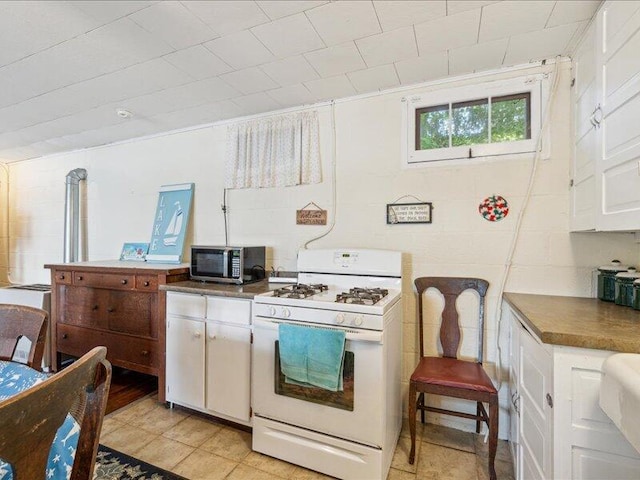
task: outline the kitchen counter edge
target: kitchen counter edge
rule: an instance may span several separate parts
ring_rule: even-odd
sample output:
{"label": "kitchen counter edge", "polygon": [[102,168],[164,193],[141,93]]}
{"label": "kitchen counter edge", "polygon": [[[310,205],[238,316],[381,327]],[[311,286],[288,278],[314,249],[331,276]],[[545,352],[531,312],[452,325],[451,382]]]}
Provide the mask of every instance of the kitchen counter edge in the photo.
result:
{"label": "kitchen counter edge", "polygon": [[640,311],[592,298],[510,293],[505,293],[503,298],[512,309],[516,311],[529,328],[546,344],[629,353],[640,353]]}
{"label": "kitchen counter edge", "polygon": [[286,284],[278,283],[270,283],[266,280],[243,285],[227,284],[222,284],[189,280],[159,286],[160,290],[185,293],[229,297],[252,299],[255,296],[272,291],[278,288],[282,288]]}

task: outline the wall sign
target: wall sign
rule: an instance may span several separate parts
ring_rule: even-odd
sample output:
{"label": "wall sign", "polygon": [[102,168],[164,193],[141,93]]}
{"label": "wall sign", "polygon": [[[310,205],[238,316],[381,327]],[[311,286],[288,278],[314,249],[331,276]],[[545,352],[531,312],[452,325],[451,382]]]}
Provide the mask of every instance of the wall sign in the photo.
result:
{"label": "wall sign", "polygon": [[[296,225],[327,225],[327,211],[322,209],[316,204],[314,202],[310,202],[301,209],[296,211]],[[310,209],[306,207],[313,206],[316,208],[314,209]]]}
{"label": "wall sign", "polygon": [[193,182],[188,184],[167,185],[161,186],[157,205],[149,251],[146,258],[148,262],[180,263],[182,259],[183,247],[190,214],[194,186]]}
{"label": "wall sign", "polygon": [[387,204],[387,224],[398,224],[421,223],[432,223],[432,203],[428,202],[420,202],[418,203],[399,203]]}

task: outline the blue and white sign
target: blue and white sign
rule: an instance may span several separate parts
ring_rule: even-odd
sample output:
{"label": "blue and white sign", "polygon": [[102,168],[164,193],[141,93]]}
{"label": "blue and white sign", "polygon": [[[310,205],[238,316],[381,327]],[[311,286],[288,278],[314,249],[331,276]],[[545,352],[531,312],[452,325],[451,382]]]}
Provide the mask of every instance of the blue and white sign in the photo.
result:
{"label": "blue and white sign", "polygon": [[193,183],[169,185],[161,186],[153,227],[152,235],[148,253],[146,258],[148,262],[181,263],[184,242],[189,219],[194,187]]}

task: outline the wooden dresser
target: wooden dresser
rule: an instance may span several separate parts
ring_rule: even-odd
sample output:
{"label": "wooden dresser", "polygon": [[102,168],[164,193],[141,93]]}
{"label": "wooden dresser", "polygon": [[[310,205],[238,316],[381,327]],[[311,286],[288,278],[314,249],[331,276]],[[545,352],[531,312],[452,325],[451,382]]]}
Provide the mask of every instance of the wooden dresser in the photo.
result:
{"label": "wooden dresser", "polygon": [[52,369],[58,370],[61,354],[79,357],[98,345],[107,346],[107,359],[114,365],[158,377],[158,398],[161,403],[165,401],[165,293],[158,286],[189,279],[189,270],[187,264],[151,264],[136,262],[106,261],[96,261],[66,264],[49,264],[44,267],[51,269],[52,296],[51,301],[52,341]]}

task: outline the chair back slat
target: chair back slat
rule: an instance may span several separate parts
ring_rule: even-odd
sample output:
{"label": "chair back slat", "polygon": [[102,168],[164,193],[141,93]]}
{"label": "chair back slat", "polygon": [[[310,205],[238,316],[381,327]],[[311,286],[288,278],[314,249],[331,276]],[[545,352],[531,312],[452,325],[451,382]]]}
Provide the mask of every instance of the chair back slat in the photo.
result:
{"label": "chair back slat", "polygon": [[478,331],[479,335],[478,362],[482,363],[483,358],[484,306],[486,293],[489,285],[487,281],[479,278],[444,277],[420,277],[414,280],[418,296],[418,317],[420,341],[420,355],[424,357],[423,314],[423,293],[430,288],[434,288],[440,291],[444,297],[445,303],[442,315],[442,321],[439,335],[444,357],[456,358],[461,338],[458,312],[456,308],[457,298],[465,291],[471,289],[478,293],[480,302]]}

